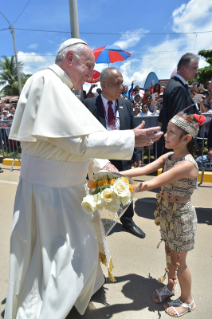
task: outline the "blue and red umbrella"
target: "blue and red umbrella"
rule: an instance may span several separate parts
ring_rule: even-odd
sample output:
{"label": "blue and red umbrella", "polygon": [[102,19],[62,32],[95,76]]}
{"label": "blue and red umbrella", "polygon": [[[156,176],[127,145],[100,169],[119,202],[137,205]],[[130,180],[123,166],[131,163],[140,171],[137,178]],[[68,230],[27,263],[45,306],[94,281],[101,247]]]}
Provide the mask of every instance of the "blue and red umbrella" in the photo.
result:
{"label": "blue and red umbrella", "polygon": [[108,46],[100,47],[94,50],[93,51],[95,58],[95,62],[98,63],[112,63],[125,60],[132,55],[128,52],[115,45],[111,45],[113,46]]}

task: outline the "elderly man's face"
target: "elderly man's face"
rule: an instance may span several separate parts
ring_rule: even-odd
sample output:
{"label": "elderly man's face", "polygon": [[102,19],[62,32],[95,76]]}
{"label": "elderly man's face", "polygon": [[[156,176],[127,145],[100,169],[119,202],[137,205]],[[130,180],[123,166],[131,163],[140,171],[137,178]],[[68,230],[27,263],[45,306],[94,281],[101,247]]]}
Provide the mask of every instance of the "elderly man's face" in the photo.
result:
{"label": "elderly man's face", "polygon": [[73,53],[73,51],[68,51],[67,56],[68,60],[69,58],[71,59],[71,63],[69,69],[67,73],[71,79],[73,83],[75,91],[76,90],[80,90],[85,82],[86,81],[91,78],[92,78],[93,70],[95,63],[95,59],[92,51],[86,44],[85,47],[80,56],[80,57]]}
{"label": "elderly man's face", "polygon": [[105,98],[109,100],[113,101],[119,98],[123,89],[123,78],[121,73],[117,70],[112,70],[111,69],[110,74],[105,82],[102,82],[102,93]]}
{"label": "elderly man's face", "polygon": [[185,80],[188,81],[192,81],[197,73],[198,73],[198,68],[199,62],[197,61],[193,61],[190,65],[186,67],[187,66],[183,66],[182,68],[182,72],[180,69],[180,75],[182,75]]}

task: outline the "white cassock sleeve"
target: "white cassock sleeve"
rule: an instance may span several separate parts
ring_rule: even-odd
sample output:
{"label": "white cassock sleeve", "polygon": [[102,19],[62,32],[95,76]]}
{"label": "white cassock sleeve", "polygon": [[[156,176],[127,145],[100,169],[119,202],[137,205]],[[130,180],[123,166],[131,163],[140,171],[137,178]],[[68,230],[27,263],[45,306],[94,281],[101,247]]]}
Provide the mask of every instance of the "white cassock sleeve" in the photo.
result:
{"label": "white cassock sleeve", "polygon": [[86,160],[97,158],[100,159],[128,160],[132,159],[132,155],[134,150],[135,139],[134,132],[130,130],[120,131],[112,131],[98,132],[92,133],[87,136],[74,137],[54,138],[48,138],[49,142],[58,147],[74,155],[79,156]]}

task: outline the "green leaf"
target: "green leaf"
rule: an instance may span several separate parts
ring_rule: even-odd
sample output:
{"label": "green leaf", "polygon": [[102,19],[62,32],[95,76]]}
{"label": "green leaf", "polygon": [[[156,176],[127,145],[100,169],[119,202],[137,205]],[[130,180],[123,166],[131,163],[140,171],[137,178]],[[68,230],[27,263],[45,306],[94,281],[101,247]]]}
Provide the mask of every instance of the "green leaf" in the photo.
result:
{"label": "green leaf", "polygon": [[104,189],[109,188],[110,188],[110,186],[108,183],[107,185],[101,186],[100,186],[91,194],[93,195],[97,194],[103,191]]}

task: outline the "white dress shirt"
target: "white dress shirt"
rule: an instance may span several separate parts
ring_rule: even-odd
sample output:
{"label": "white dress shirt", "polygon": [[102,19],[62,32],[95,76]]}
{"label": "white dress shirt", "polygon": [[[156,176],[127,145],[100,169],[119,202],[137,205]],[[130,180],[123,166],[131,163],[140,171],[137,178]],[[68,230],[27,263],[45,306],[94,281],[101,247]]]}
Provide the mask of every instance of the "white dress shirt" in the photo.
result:
{"label": "white dress shirt", "polygon": [[177,73],[175,76],[176,77],[180,79],[183,83],[184,85],[187,84],[187,83],[183,77]]}

